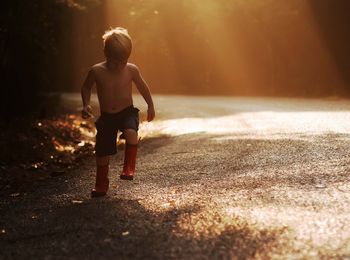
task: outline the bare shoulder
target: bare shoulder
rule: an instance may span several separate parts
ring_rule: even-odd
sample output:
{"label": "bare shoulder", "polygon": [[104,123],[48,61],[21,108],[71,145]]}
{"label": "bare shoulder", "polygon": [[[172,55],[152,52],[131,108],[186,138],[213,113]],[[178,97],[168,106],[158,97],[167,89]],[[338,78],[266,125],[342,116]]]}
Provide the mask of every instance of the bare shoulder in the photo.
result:
{"label": "bare shoulder", "polygon": [[95,71],[97,71],[96,66],[99,64],[96,64],[92,66],[91,67],[88,72],[83,85],[86,87],[91,88],[95,82],[96,80],[96,75],[99,74]]}
{"label": "bare shoulder", "polygon": [[132,75],[136,75],[139,74],[139,70],[138,66],[132,63],[127,63],[127,65],[126,65],[128,69],[132,74]]}
{"label": "bare shoulder", "polygon": [[99,70],[104,69],[106,68],[105,63],[106,62],[103,62],[95,64],[91,67],[91,70],[95,72]]}
{"label": "bare shoulder", "polygon": [[106,69],[105,62],[103,62],[95,64],[91,67],[90,72],[90,73],[96,76],[97,75],[101,73],[101,71],[105,70]]}

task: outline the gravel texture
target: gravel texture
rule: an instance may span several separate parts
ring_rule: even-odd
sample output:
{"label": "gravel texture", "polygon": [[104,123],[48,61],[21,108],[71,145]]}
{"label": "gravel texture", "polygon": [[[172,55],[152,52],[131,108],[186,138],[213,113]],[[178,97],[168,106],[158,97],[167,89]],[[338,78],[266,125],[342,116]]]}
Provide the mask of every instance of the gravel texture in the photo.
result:
{"label": "gravel texture", "polygon": [[[345,100],[323,100],[248,98],[203,98],[172,96],[155,96],[158,118],[153,123],[142,123],[140,130],[141,141],[138,155],[137,175],[134,181],[123,181],[118,178],[123,164],[123,144],[119,153],[111,160],[110,177],[111,183],[108,197],[97,199],[90,199],[90,190],[94,184],[95,164],[93,157],[87,159],[79,169],[35,183],[27,192],[16,193],[0,198],[0,259],[287,259],[350,259],[350,157],[349,153],[350,137],[350,102]],[[77,96],[67,94],[66,99],[70,106],[77,104]],[[134,101],[144,110],[141,100],[137,96]]]}

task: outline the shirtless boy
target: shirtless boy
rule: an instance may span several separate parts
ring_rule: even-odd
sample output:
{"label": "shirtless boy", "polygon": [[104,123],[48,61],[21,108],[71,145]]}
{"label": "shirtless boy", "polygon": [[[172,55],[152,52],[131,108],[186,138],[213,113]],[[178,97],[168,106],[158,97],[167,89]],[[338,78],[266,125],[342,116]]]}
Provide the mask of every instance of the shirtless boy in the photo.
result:
{"label": "shirtless boy", "polygon": [[95,188],[91,192],[91,197],[97,197],[106,195],[109,185],[108,172],[110,155],[117,153],[116,138],[118,130],[122,132],[126,140],[124,163],[123,171],[119,178],[126,180],[132,180],[134,176],[138,141],[138,132],[139,118],[138,114],[139,110],[133,106],[132,91],[132,83],[134,82],[138,90],[148,105],[147,116],[147,121],[152,121],[155,116],[155,111],[150,91],[137,66],[127,62],[131,53],[132,45],[131,39],[126,29],[118,27],[108,31],[103,35],[104,43],[104,52],[106,59],[104,62],[92,66],[85,80],[81,90],[83,105],[82,117],[86,119],[92,117],[92,109],[90,105],[91,90],[94,85],[96,86],[101,115],[95,123],[97,129],[95,150],[97,167],[96,180]]}

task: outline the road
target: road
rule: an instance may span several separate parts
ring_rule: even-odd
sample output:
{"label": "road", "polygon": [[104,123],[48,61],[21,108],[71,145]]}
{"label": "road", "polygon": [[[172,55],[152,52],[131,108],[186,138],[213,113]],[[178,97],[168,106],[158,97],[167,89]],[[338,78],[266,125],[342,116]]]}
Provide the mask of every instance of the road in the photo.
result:
{"label": "road", "polygon": [[[94,159],[89,159],[78,168],[66,175],[53,178],[42,183],[33,191],[23,196],[1,198],[2,232],[0,236],[1,258],[68,259],[282,259],[288,258],[329,259],[350,259],[350,157],[349,153],[350,137],[350,101],[339,99],[240,98],[221,97],[155,96],[157,119],[152,123],[142,122],[140,128],[141,141],[138,156],[136,179],[131,182],[118,180],[123,161],[122,151],[112,160],[110,173],[111,183],[108,196],[101,199],[90,199],[89,193],[94,181]],[[74,110],[79,106],[79,95],[66,94],[63,100]],[[145,118],[145,104],[138,95],[134,101],[142,111],[141,118]]]}

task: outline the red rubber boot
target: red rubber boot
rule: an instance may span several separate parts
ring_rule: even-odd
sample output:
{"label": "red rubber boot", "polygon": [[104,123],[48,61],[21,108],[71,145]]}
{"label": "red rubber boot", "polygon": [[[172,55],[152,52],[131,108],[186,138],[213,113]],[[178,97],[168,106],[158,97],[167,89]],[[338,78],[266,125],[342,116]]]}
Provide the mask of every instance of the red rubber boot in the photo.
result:
{"label": "red rubber boot", "polygon": [[126,144],[125,151],[124,163],[123,172],[120,176],[121,179],[126,180],[133,180],[133,178],[135,173],[135,169],[137,150],[137,143],[136,145],[132,145]]}
{"label": "red rubber boot", "polygon": [[109,181],[108,176],[109,164],[102,166],[97,166],[96,182],[95,187],[91,192],[91,197],[98,197],[105,196],[108,190],[109,185]]}

